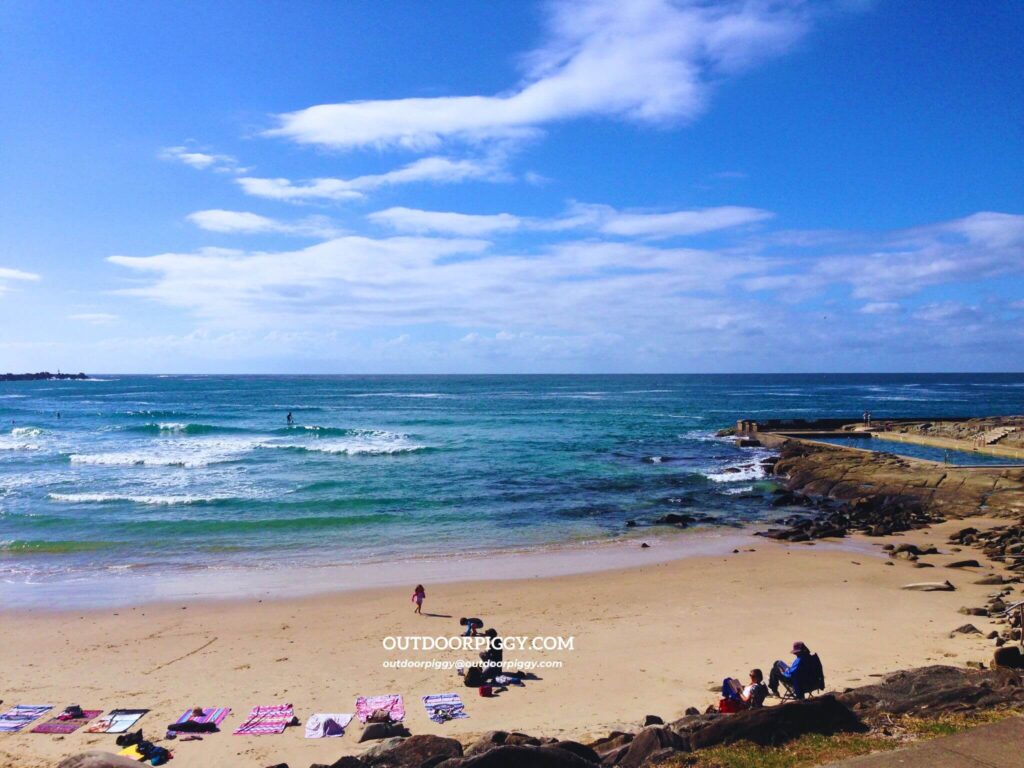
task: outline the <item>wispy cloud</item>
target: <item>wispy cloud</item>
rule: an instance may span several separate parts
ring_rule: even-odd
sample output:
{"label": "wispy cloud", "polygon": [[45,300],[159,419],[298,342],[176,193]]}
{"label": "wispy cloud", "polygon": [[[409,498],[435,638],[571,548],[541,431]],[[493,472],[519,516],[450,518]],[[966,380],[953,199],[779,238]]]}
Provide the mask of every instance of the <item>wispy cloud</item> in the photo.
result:
{"label": "wispy cloud", "polygon": [[297,222],[285,222],[250,212],[210,209],[191,213],[185,218],[198,227],[208,231],[229,234],[262,234],[273,233],[325,238],[337,237],[343,231],[333,226],[325,217],[309,217]]}
{"label": "wispy cloud", "polygon": [[420,234],[431,233],[441,233],[475,237],[490,234],[495,232],[517,230],[523,222],[520,217],[506,213],[480,215],[451,212],[430,211],[400,207],[393,207],[369,214],[367,218],[376,223],[387,226],[396,231]]}
{"label": "wispy cloud", "polygon": [[[765,268],[759,260],[721,259],[713,252],[676,248],[659,248],[624,242],[568,242],[525,254],[491,253],[485,240],[407,237],[379,239],[343,237],[296,251],[272,253],[208,249],[195,253],[170,253],[149,257],[113,257],[109,260],[146,278],[145,284],[124,291],[190,310],[206,322],[233,327],[244,326],[364,328],[396,325],[441,323],[454,326],[596,333],[618,324],[632,332],[685,325],[720,330],[744,317],[753,323],[750,309],[739,310],[723,297],[733,279]],[[719,300],[707,298],[708,292],[723,294]]]}
{"label": "wispy cloud", "polygon": [[294,202],[314,200],[348,200],[361,198],[369,191],[377,188],[422,182],[442,184],[474,180],[500,181],[508,178],[508,174],[502,169],[500,157],[495,156],[479,159],[455,159],[438,155],[419,159],[395,170],[379,174],[364,175],[348,179],[334,178],[317,178],[302,182],[295,182],[286,178],[265,178],[243,177],[236,180],[246,194],[264,198]]}
{"label": "wispy cloud", "polygon": [[160,150],[159,157],[164,160],[181,163],[198,170],[211,170],[224,173],[244,173],[247,169],[240,167],[237,161],[233,156],[224,154],[215,154],[186,146],[170,146]]}
{"label": "wispy cloud", "polygon": [[899,303],[891,302],[871,302],[864,305],[860,308],[859,312],[863,314],[874,315],[886,315],[898,313],[902,311],[902,307]]}
{"label": "wispy cloud", "polygon": [[37,281],[41,279],[40,275],[12,268],[0,267],[0,295],[9,290],[11,282],[26,282]]}
{"label": "wispy cloud", "polygon": [[82,322],[94,325],[104,325],[113,323],[120,319],[118,315],[108,313],[90,312],[78,313],[68,315],[68,319],[79,322]]}
{"label": "wispy cloud", "polygon": [[804,282],[824,286],[837,283],[849,285],[855,298],[877,301],[887,301],[915,293],[929,286],[975,280],[1013,274],[1024,274],[1024,215],[989,212],[980,212],[967,217],[943,223],[890,233],[878,238],[873,250],[820,258],[803,277]]}
{"label": "wispy cloud", "polygon": [[691,119],[703,109],[712,82],[789,49],[806,31],[805,2],[702,2],[695,0],[567,0],[550,4],[544,43],[525,57],[527,68],[524,82],[505,94],[361,101],[318,105],[279,116],[277,127],[268,133],[303,143],[347,149],[369,146],[397,145],[418,149],[433,147],[448,139],[475,141],[523,137],[552,122],[588,116],[601,116],[653,124]]}
{"label": "wispy cloud", "polygon": [[773,213],[759,209],[734,206],[652,213],[624,212],[605,205],[574,203],[562,214],[551,218],[523,217],[509,213],[475,214],[396,207],[373,213],[368,216],[370,220],[402,232],[478,235],[524,229],[551,232],[565,232],[571,230],[589,230],[607,235],[646,239],[659,239],[696,235],[753,224],[771,218]]}

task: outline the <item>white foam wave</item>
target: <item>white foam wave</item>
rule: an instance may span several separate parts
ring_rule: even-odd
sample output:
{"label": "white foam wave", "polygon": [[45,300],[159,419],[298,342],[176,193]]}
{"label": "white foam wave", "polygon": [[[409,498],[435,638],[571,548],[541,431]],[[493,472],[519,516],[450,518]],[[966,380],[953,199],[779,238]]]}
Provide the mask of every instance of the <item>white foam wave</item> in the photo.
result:
{"label": "white foam wave", "polygon": [[412,442],[407,435],[380,430],[355,430],[350,436],[339,438],[315,438],[308,442],[288,442],[265,444],[265,447],[273,447],[289,449],[298,449],[323,453],[347,455],[384,455],[413,452],[424,450],[427,446]]}
{"label": "white foam wave", "polygon": [[154,495],[139,495],[108,493],[49,493],[48,498],[55,501],[70,503],[95,503],[126,502],[149,505],[173,505],[190,504],[208,501],[214,501],[224,497],[208,497],[189,495],[170,495],[166,496]]}
{"label": "white foam wave", "polygon": [[37,437],[43,434],[43,429],[36,427],[16,427],[11,429],[11,436],[14,438]]}
{"label": "white foam wave", "polygon": [[753,492],[754,488],[752,485],[748,485],[744,486],[724,488],[721,492],[725,494],[731,495],[735,495]]}
{"label": "white foam wave", "polygon": [[766,473],[763,467],[759,464],[755,464],[736,467],[729,467],[727,472],[724,470],[717,472],[704,473],[706,477],[713,482],[727,483],[756,480],[766,477]]}
{"label": "white foam wave", "polygon": [[74,464],[109,466],[158,466],[196,468],[238,459],[241,455],[264,443],[260,440],[192,439],[171,440],[157,448],[150,447],[134,450],[89,454],[70,454],[69,459]]}
{"label": "white foam wave", "polygon": [[448,394],[431,392],[423,393],[391,392],[372,392],[370,393],[355,393],[348,396],[355,398],[380,397],[409,398],[424,398],[428,399],[445,398],[449,398],[454,396]]}

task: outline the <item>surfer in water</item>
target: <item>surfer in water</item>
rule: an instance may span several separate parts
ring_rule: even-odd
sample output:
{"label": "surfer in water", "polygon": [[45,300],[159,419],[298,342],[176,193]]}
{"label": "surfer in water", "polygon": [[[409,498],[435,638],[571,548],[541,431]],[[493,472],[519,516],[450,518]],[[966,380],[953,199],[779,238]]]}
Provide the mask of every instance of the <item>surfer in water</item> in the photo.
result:
{"label": "surfer in water", "polygon": [[289,411],[286,418],[288,426],[292,426],[294,422],[293,414]]}

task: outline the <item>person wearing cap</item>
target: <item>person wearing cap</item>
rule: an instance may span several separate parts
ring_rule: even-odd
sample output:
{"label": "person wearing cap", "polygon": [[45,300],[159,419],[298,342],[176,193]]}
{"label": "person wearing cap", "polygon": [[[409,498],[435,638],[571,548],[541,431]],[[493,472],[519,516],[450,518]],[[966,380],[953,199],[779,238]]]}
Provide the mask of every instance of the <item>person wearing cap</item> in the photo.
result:
{"label": "person wearing cap", "polygon": [[810,651],[802,641],[795,641],[792,647],[792,652],[795,657],[792,663],[788,665],[780,660],[775,662],[771,670],[768,687],[774,696],[779,696],[778,690],[780,682],[784,680],[788,682],[792,688],[794,694],[798,699],[802,699],[806,692],[801,687],[801,665],[807,657],[811,655]]}

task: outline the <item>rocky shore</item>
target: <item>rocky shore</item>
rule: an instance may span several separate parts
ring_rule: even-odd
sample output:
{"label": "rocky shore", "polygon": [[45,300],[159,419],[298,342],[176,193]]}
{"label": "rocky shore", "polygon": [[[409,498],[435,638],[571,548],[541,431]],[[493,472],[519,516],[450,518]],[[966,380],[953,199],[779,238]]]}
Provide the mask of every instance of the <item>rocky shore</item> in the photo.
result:
{"label": "rocky shore", "polygon": [[83,371],[75,374],[53,373],[44,371],[35,373],[24,373],[18,374],[10,373],[0,374],[0,382],[31,381],[66,380],[85,380],[89,378]]}
{"label": "rocky shore", "polygon": [[798,440],[786,440],[779,447],[779,457],[770,470],[781,486],[773,502],[776,507],[803,507],[806,511],[780,519],[785,528],[771,529],[763,534],[770,537],[798,541],[844,536],[851,532],[862,532],[873,537],[916,529],[947,519],[965,518],[980,515],[1024,521],[1024,467],[965,468],[915,460],[884,453],[852,450]]}

